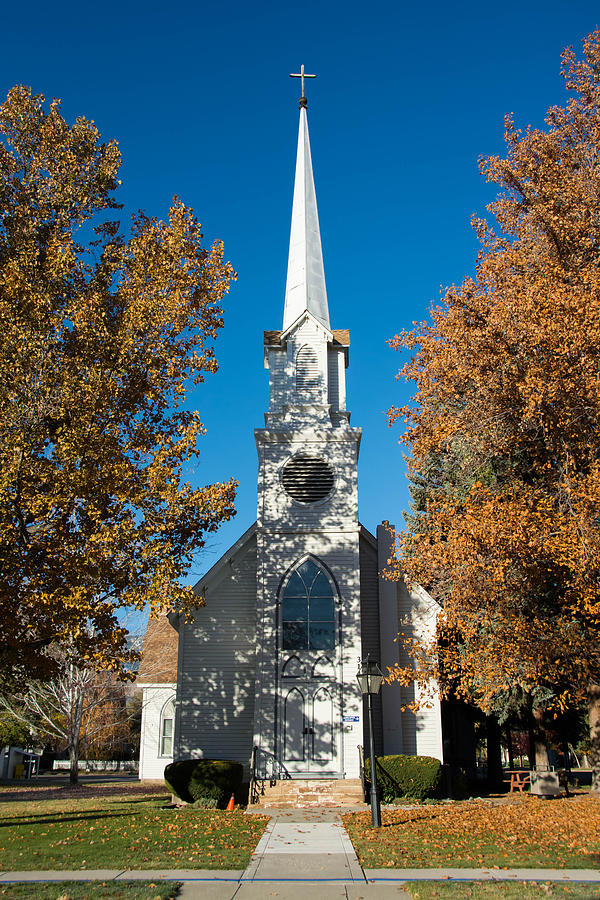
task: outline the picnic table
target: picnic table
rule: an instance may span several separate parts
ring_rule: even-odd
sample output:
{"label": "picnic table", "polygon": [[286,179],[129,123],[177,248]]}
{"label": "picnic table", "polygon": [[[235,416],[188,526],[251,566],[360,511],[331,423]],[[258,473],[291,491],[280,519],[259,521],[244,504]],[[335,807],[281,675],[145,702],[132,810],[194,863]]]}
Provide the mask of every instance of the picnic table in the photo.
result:
{"label": "picnic table", "polygon": [[510,784],[510,793],[511,793],[518,789],[520,793],[523,793],[524,788],[530,784],[530,770],[522,769],[514,769],[512,770],[505,770],[505,774],[509,776],[508,780]]}

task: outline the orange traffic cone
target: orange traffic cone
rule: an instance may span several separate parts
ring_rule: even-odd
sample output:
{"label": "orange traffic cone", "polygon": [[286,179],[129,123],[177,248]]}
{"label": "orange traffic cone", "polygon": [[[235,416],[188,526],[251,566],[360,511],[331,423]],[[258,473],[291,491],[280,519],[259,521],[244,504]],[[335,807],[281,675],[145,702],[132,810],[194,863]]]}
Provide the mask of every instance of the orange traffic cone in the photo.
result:
{"label": "orange traffic cone", "polygon": [[233,811],[234,809],[234,795],[232,794],[228,803],[226,807],[226,811]]}

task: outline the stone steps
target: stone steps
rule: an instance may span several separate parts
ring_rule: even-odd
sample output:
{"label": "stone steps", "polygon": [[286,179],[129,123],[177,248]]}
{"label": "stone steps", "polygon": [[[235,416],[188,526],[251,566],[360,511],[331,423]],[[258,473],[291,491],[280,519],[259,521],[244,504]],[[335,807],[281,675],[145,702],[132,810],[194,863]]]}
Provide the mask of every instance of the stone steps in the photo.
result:
{"label": "stone steps", "polygon": [[360,779],[286,779],[277,781],[273,785],[266,783],[257,805],[264,808],[273,807],[283,807],[302,808],[352,806],[363,805],[362,789]]}

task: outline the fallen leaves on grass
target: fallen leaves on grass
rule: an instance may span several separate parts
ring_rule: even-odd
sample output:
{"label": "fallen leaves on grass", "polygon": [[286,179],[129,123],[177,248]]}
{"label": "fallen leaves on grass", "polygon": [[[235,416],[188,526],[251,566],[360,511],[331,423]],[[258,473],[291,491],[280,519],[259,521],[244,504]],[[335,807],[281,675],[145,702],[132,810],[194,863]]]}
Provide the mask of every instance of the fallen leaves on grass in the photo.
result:
{"label": "fallen leaves on grass", "polygon": [[83,882],[77,881],[69,883],[68,889],[55,883],[38,881],[23,883],[13,883],[9,885],[0,886],[0,895],[10,900],[173,900],[178,894],[178,882],[167,881],[151,885],[146,881],[118,882],[103,882],[95,881]]}
{"label": "fallen leaves on grass", "polygon": [[5,867],[53,869],[124,867],[131,868],[180,867],[183,861],[188,868],[244,868],[264,829],[267,819],[259,816],[246,816],[241,813],[191,809],[159,809],[155,802],[122,803],[110,801],[91,805],[82,803],[68,809],[59,806],[56,800],[41,804],[15,803],[0,822],[0,849]]}
{"label": "fallen leaves on grass", "polygon": [[371,867],[400,867],[446,865],[464,867],[492,866],[505,867],[515,866],[594,867],[600,859],[600,801],[585,798],[563,799],[547,801],[525,795],[509,803],[496,805],[483,801],[472,801],[383,812],[383,828],[371,828],[370,813],[350,814],[342,818],[363,865]]}
{"label": "fallen leaves on grass", "polygon": [[442,883],[438,882],[405,882],[403,886],[413,900],[516,900],[546,900],[549,896],[556,900],[591,900],[600,896],[600,887],[587,884],[556,884],[521,882]]}

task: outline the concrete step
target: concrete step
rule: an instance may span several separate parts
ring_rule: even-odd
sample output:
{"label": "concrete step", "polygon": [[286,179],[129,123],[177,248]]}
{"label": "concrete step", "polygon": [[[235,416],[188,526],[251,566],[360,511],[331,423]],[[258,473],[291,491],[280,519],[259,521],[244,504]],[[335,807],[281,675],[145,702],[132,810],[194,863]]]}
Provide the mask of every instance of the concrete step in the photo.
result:
{"label": "concrete step", "polygon": [[360,779],[284,779],[272,784],[266,784],[257,805],[261,807],[282,807],[309,808],[323,806],[329,807],[359,805],[363,803],[362,789]]}

